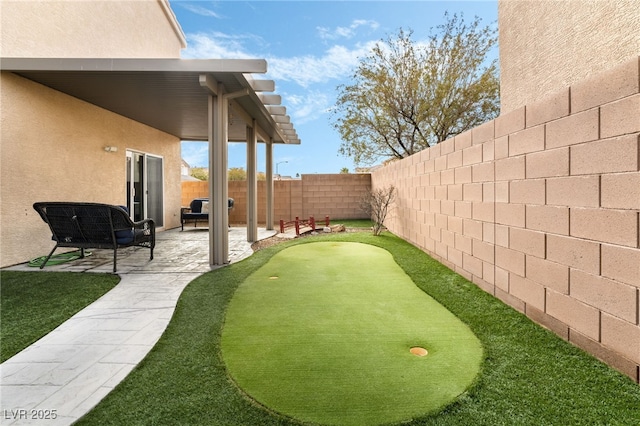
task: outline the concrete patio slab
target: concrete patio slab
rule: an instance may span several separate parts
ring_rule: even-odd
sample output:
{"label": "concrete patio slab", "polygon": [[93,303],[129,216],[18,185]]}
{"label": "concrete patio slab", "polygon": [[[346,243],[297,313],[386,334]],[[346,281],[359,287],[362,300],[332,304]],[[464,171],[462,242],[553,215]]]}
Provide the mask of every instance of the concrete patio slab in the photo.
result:
{"label": "concrete patio slab", "polygon": [[[208,231],[201,228],[185,228],[185,231],[173,230],[159,232],[153,261],[149,261],[148,249],[137,247],[118,251],[118,275],[122,278],[117,286],[44,337],[0,365],[0,423],[8,425],[69,425],[87,413],[133,370],[157,342],[171,319],[179,296],[188,283],[200,275],[211,270],[208,259]],[[45,267],[44,271],[66,271],[108,273],[112,272],[112,250],[93,250],[91,256],[64,264]],[[246,228],[232,227],[229,232],[230,263],[238,262],[252,254],[251,243],[246,241]],[[41,270],[23,264],[6,269],[36,272]],[[260,229],[257,236],[261,239],[275,235],[276,231]]]}

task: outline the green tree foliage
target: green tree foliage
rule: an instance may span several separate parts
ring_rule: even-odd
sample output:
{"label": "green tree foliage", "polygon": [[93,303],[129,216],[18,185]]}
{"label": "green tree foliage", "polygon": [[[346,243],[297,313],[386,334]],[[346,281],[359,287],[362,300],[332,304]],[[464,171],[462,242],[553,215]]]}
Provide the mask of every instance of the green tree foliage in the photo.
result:
{"label": "green tree foliage", "polygon": [[[243,168],[239,167],[233,167],[228,169],[228,180],[233,181],[246,180],[247,176],[247,172]],[[196,167],[191,169],[191,176],[204,181],[208,181],[209,177],[209,172],[208,168],[200,167]],[[266,181],[266,174],[263,172],[256,172],[256,179],[259,181]]]}
{"label": "green tree foliage", "polygon": [[246,171],[242,168],[237,167],[233,167],[228,169],[228,180],[231,181],[246,180],[247,175]]}
{"label": "green tree foliage", "polygon": [[343,167],[342,169],[341,167],[340,174],[348,174],[350,173],[348,168],[347,167]]}
{"label": "green tree foliage", "polygon": [[197,179],[204,181],[208,181],[209,175],[209,173],[208,168],[200,167],[195,167],[191,169],[191,176]]}
{"label": "green tree foliage", "polygon": [[338,86],[339,93],[334,111],[333,124],[342,137],[341,154],[353,158],[357,164],[372,164],[385,158],[403,158],[495,118],[499,112],[499,81],[497,60],[487,63],[487,55],[497,42],[497,31],[489,26],[481,27],[478,16],[468,25],[461,16],[444,14],[445,23],[433,29],[426,43],[417,43],[412,40],[412,33],[400,29],[397,36],[377,43],[368,56],[363,58],[352,76],[353,84]]}
{"label": "green tree foliage", "polygon": [[[228,170],[228,181],[242,181],[247,179],[247,172],[243,168],[239,167],[233,167]],[[256,180],[261,181],[266,180],[266,174],[263,172],[256,172]]]}

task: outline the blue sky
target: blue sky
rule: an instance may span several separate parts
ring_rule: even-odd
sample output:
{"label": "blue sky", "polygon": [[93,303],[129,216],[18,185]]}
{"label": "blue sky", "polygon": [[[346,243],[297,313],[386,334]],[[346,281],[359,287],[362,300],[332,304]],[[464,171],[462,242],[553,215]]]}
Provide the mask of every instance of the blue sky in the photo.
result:
{"label": "blue sky", "polygon": [[[339,154],[340,136],[332,126],[330,110],[335,104],[339,85],[352,83],[350,78],[360,57],[366,55],[374,44],[396,34],[400,28],[414,31],[413,39],[417,42],[426,39],[430,29],[442,23],[444,13],[464,13],[465,20],[470,21],[477,15],[481,18],[483,25],[497,25],[497,1],[268,1],[208,1],[170,0],[172,8],[186,36],[188,47],[182,51],[182,58],[259,58],[268,60],[268,73],[254,77],[275,80],[276,89],[301,140],[301,145],[274,145],[274,164],[278,163],[278,172],[283,175],[323,173],[338,173],[345,167],[354,172],[356,166],[351,159]],[[207,165],[207,142],[182,142],[182,156],[192,167]],[[246,167],[246,144],[231,143],[229,147],[229,167]],[[258,171],[265,171],[264,145],[258,144]]]}

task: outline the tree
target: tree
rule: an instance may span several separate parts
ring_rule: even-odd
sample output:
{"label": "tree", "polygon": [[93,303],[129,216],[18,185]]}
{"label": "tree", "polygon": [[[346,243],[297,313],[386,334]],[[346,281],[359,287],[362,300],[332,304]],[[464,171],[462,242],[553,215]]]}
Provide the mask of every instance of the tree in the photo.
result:
{"label": "tree", "polygon": [[[228,181],[240,181],[247,180],[247,173],[244,168],[238,167],[233,167],[228,169]],[[266,174],[263,172],[256,172],[256,180],[261,181],[266,180]]]}
{"label": "tree", "polygon": [[382,188],[372,189],[366,192],[360,200],[360,208],[370,216],[373,223],[373,235],[378,236],[380,235],[384,227],[384,222],[393,202],[395,201],[396,191],[394,185]]}
{"label": "tree", "polygon": [[444,14],[445,23],[436,27],[438,32],[431,31],[427,42],[422,44],[412,41],[412,33],[400,29],[396,37],[377,43],[369,54],[361,60],[352,77],[354,84],[338,86],[339,93],[333,113],[333,125],[342,137],[340,154],[353,158],[356,164],[369,165],[386,158],[403,158],[479,125],[497,116],[499,112],[499,81],[497,59],[487,63],[487,55],[497,43],[496,30],[489,27],[480,27],[480,18],[476,17],[472,23],[466,24],[462,16]]}
{"label": "tree", "polygon": [[[228,169],[228,173],[227,177],[229,181],[241,181],[247,179],[247,172],[241,167],[233,167]],[[208,181],[209,175],[208,168],[201,167],[191,168],[191,176],[201,180]],[[261,181],[266,181],[266,174],[263,172],[256,172],[256,180]]]}
{"label": "tree", "polygon": [[233,181],[246,180],[246,176],[247,176],[246,172],[243,168],[237,167],[233,167],[228,169],[228,179],[229,181]]}
{"label": "tree", "polygon": [[349,169],[347,167],[343,167],[342,169],[341,167],[340,174],[349,174]]}
{"label": "tree", "polygon": [[191,171],[190,175],[195,178],[204,181],[208,181],[209,173],[208,168],[202,167],[195,167],[191,169]]}

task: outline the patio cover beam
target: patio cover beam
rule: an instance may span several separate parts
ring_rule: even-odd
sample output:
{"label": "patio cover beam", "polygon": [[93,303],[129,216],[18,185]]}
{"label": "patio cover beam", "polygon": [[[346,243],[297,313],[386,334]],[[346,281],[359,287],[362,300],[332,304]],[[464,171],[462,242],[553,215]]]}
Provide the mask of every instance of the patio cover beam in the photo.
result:
{"label": "patio cover beam", "polygon": [[209,74],[201,74],[199,77],[199,81],[200,85],[205,91],[214,96],[218,94],[218,82]]}
{"label": "patio cover beam", "polygon": [[275,92],[275,82],[272,80],[261,80],[253,79],[246,77],[253,90],[257,92]]}
{"label": "patio cover beam", "polygon": [[258,98],[263,104],[268,105],[280,105],[281,103],[281,96],[276,94],[264,94],[258,93]]}
{"label": "patio cover beam", "polygon": [[273,115],[273,117],[277,124],[278,123],[290,123],[290,116],[288,115]]}
{"label": "patio cover beam", "polygon": [[3,57],[1,68],[15,72],[24,71],[53,71],[57,72],[70,71],[100,71],[123,72],[127,71],[140,72],[189,72],[200,73],[204,72],[215,73],[267,73],[267,62],[263,59],[183,59],[161,58],[27,58]]}

